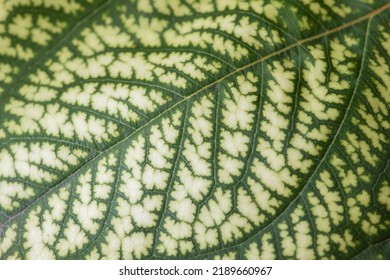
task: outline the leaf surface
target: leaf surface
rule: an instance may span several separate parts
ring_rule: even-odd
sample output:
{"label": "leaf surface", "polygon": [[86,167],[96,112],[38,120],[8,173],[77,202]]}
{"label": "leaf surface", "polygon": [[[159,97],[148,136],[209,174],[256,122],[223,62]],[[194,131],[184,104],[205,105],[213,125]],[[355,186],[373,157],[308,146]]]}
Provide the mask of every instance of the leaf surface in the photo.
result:
{"label": "leaf surface", "polygon": [[33,1],[3,0],[0,6],[0,259],[169,259],[176,258],[231,259],[319,259],[388,258],[390,229],[390,3],[379,0],[322,1],[310,0],[197,1],[189,0],[95,1],[89,0]]}

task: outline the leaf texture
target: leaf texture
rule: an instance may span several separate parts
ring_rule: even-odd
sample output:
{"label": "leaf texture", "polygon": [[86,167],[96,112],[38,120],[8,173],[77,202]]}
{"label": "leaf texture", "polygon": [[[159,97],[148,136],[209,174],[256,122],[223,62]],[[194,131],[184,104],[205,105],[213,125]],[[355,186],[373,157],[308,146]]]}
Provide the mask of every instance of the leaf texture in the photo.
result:
{"label": "leaf texture", "polygon": [[314,259],[389,258],[390,212],[390,2],[378,0],[289,0],[205,1],[185,0],[111,0],[107,1],[79,0],[43,1],[1,0],[0,9],[0,259]]}

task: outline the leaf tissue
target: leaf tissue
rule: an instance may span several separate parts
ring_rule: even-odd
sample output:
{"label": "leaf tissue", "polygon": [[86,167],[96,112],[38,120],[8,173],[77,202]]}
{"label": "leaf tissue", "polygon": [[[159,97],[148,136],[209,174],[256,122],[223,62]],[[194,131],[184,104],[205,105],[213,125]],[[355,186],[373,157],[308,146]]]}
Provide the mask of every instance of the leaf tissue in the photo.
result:
{"label": "leaf tissue", "polygon": [[390,4],[388,0],[228,0],[0,0],[0,259],[313,259],[390,258]]}

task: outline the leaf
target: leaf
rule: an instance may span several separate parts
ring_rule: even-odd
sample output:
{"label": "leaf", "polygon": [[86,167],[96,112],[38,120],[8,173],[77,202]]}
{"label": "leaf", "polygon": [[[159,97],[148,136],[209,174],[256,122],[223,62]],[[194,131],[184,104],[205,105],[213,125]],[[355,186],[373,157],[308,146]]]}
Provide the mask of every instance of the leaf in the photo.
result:
{"label": "leaf", "polygon": [[0,3],[0,259],[162,259],[166,258],[239,259],[333,259],[389,257],[390,218],[390,68],[390,3],[381,0],[319,1],[314,0],[182,1],[112,1],[28,1],[8,0]]}
{"label": "leaf", "polygon": [[360,259],[364,260],[369,259],[369,260],[386,259],[386,260],[390,259],[390,243],[387,239],[387,241],[373,245],[370,246],[365,250],[353,258],[356,259]]}

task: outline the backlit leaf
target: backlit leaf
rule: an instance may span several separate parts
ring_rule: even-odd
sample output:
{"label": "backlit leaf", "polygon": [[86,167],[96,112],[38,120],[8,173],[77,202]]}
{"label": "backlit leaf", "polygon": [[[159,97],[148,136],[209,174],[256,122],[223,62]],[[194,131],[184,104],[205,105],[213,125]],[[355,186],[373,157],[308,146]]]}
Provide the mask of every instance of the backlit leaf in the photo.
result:
{"label": "backlit leaf", "polygon": [[285,0],[214,0],[58,0],[0,0],[0,259],[163,259],[182,258],[221,259],[310,259],[389,258],[390,213],[390,3],[386,0]]}

